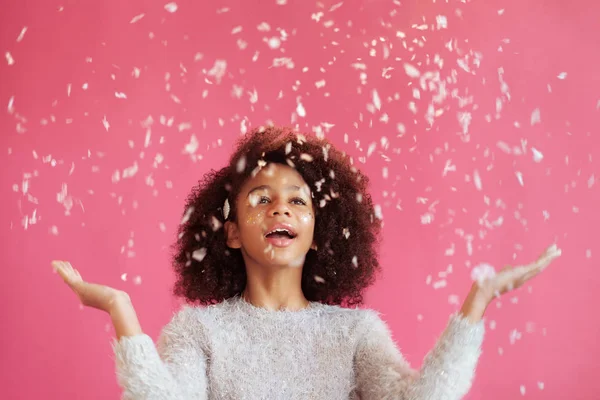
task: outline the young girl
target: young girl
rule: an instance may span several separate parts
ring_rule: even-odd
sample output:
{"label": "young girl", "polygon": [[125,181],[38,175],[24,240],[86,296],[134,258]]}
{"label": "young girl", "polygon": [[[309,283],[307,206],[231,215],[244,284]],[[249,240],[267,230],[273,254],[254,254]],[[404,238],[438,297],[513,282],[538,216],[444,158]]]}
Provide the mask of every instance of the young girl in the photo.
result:
{"label": "young girl", "polygon": [[125,292],[84,281],[68,262],[56,261],[52,264],[84,305],[103,310],[110,315],[116,331],[115,349],[118,380],[124,391],[123,400],[254,399],[448,399],[459,399],[469,391],[484,335],[483,313],[494,297],[518,287],[544,269],[561,252],[553,245],[532,265],[506,269],[473,285],[460,311],[452,315],[442,335],[417,372],[408,365],[392,339],[388,327],[374,310],[358,309],[364,290],[371,284],[380,268],[376,249],[381,224],[367,189],[368,178],[353,166],[351,160],[325,140],[270,126],[255,131],[241,139],[227,167],[208,173],[189,195],[175,248],[174,265],[177,278],[174,292],[188,302],[162,331],[157,348],[141,328],[129,297]]}

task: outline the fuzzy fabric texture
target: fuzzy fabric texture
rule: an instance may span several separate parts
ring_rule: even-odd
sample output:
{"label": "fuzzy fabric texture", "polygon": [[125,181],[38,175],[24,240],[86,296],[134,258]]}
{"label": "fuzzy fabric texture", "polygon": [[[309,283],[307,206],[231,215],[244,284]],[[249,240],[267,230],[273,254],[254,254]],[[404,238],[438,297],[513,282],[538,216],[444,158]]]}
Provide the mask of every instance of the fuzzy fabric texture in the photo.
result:
{"label": "fuzzy fabric texture", "polygon": [[447,327],[425,359],[419,372],[410,367],[396,345],[386,324],[375,310],[349,309],[312,302],[308,308],[297,311],[273,311],[254,306],[237,296],[218,304],[206,307],[183,307],[164,328],[156,347],[150,337],[144,334],[113,341],[118,382],[123,389],[123,400],[189,400],[202,399],[237,400],[286,399],[352,400],[356,399],[373,400],[391,399],[406,400],[457,400],[466,394],[471,386],[484,335],[484,321],[473,324],[454,313],[450,318]]}

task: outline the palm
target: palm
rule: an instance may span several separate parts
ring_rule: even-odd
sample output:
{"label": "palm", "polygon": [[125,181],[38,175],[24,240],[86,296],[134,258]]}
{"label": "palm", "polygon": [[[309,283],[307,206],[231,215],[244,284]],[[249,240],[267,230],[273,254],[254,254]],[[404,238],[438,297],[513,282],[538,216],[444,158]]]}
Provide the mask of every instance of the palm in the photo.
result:
{"label": "palm", "polygon": [[495,296],[499,296],[514,289],[521,287],[524,283],[532,279],[548,267],[553,260],[561,255],[561,251],[556,245],[552,245],[533,263],[523,266],[507,266],[492,277],[479,282],[480,288],[491,297]]}
{"label": "palm", "polygon": [[99,309],[108,312],[110,312],[112,306],[119,296],[128,296],[123,292],[107,286],[85,282],[78,271],[72,267],[70,263],[62,261],[53,261],[52,266],[65,282],[75,293],[79,298],[82,304],[86,306]]}

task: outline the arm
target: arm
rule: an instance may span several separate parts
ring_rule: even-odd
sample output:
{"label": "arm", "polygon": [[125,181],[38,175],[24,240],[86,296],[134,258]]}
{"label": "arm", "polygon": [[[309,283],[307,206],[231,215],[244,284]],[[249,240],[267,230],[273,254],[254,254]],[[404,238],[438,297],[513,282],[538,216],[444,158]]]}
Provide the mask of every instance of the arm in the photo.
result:
{"label": "arm", "polygon": [[201,342],[202,333],[200,329],[195,331],[190,327],[197,325],[190,318],[191,310],[181,310],[162,331],[156,348],[151,338],[142,333],[131,336],[123,335],[113,345],[116,357],[116,368],[118,381],[123,390],[123,400],[174,400],[207,399],[206,357]]}
{"label": "arm", "polygon": [[358,390],[363,399],[438,400],[452,400],[459,399],[467,393],[471,386],[477,362],[480,356],[484,332],[484,326],[482,318],[487,307],[494,298],[518,288],[547,268],[553,260],[561,255],[561,251],[556,245],[552,245],[534,262],[525,266],[505,267],[498,274],[474,283],[460,311],[452,316],[446,329],[430,353],[426,356],[421,370],[417,372],[411,369],[395,345],[386,324],[372,311],[368,312],[363,324],[362,335],[358,343],[355,357],[356,375]]}
{"label": "arm", "polygon": [[106,286],[83,281],[81,275],[67,262],[55,261],[52,266],[79,298],[83,305],[103,311],[110,315],[117,334],[117,339],[114,344],[116,359],[117,378],[124,391],[123,400],[170,400],[207,399],[207,387],[205,346],[207,342],[201,324],[191,309],[185,309],[178,313],[164,329],[160,337],[157,350],[151,338],[143,333],[134,308],[127,293]]}
{"label": "arm", "polygon": [[364,323],[365,328],[362,337],[359,341],[355,358],[356,375],[358,390],[362,399],[437,400],[449,400],[460,399],[470,388],[480,351],[484,330],[483,322],[473,324],[458,314],[452,315],[446,329],[430,352],[426,356],[420,371],[413,370],[396,347],[388,327],[374,311],[368,311]]}

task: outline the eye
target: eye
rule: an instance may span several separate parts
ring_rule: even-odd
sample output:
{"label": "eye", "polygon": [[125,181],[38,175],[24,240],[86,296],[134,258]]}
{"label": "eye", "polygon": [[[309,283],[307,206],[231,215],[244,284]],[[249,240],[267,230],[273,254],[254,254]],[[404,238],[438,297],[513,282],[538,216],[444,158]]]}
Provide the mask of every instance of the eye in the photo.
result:
{"label": "eye", "polygon": [[306,202],[301,198],[297,197],[292,199],[292,202],[297,205],[306,205]]}
{"label": "eye", "polygon": [[270,199],[266,196],[261,196],[259,199],[258,203],[260,204],[264,204],[265,203],[270,202]]}

